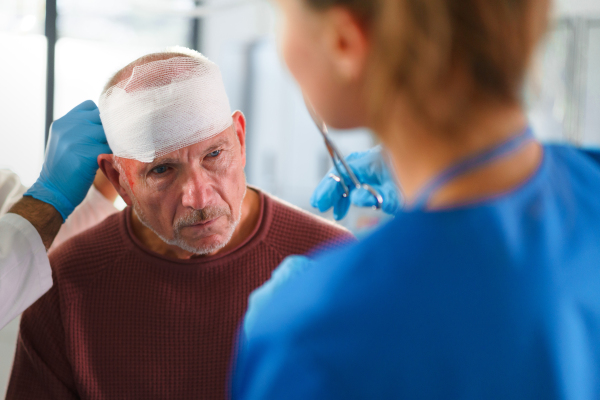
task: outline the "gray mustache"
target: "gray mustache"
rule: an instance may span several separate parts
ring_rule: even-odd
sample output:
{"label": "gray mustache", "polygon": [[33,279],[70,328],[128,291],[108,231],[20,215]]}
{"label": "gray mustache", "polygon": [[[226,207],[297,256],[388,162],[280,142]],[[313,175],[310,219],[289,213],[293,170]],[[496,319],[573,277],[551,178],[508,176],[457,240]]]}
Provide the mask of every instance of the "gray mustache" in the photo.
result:
{"label": "gray mustache", "polygon": [[209,221],[222,216],[230,216],[231,214],[229,208],[213,207],[208,207],[198,210],[193,210],[188,215],[181,217],[175,222],[174,227],[177,230],[189,226]]}

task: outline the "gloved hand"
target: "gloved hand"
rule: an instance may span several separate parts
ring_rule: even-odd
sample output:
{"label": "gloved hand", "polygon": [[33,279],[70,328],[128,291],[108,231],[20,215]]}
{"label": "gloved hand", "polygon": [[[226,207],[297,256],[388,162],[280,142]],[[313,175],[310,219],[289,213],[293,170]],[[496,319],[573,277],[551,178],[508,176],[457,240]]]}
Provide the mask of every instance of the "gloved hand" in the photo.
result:
{"label": "gloved hand", "polygon": [[281,285],[306,271],[311,268],[314,263],[311,259],[303,256],[289,256],[273,271],[270,279],[260,287],[253,291],[249,297],[248,309],[245,316],[243,328],[246,338],[254,327],[256,318],[262,308],[270,300],[274,293]]}
{"label": "gloved hand", "polygon": [[[381,145],[364,152],[353,153],[345,158],[348,164],[361,183],[370,184],[383,198],[382,210],[389,214],[394,214],[399,210],[401,203],[399,189],[385,162]],[[366,190],[356,188],[348,176],[341,177],[346,182],[350,192],[349,198],[343,196],[344,192],[342,186],[329,176],[331,174],[338,175],[336,168],[332,168],[319,184],[311,197],[311,205],[323,212],[333,207],[334,218],[339,221],[346,216],[351,204],[361,207],[374,207],[377,202],[373,195]]]}
{"label": "gloved hand", "polygon": [[111,154],[101,122],[98,108],[93,101],[86,101],[77,106],[63,117],[57,120],[52,124],[50,136],[41,173],[37,182],[24,194],[53,205],[65,220],[84,199],[95,177],[98,168],[97,157],[101,154]]}

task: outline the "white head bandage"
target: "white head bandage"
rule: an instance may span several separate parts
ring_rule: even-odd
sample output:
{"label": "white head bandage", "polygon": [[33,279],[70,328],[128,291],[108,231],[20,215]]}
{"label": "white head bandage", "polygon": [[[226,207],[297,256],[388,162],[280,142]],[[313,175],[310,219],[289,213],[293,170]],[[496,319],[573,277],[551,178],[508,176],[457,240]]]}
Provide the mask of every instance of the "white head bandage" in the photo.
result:
{"label": "white head bandage", "polygon": [[196,57],[177,57],[148,63],[134,68],[131,77],[109,88],[100,98],[99,103],[100,115],[109,145],[116,156],[148,163],[161,156],[210,138],[222,132],[233,124],[229,102],[218,66],[198,53]]}

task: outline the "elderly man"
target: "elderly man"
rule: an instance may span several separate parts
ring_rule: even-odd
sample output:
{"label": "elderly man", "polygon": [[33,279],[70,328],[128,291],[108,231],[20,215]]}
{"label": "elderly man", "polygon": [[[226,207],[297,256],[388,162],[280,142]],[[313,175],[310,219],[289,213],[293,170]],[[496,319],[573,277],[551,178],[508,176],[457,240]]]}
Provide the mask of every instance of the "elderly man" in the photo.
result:
{"label": "elderly man", "polygon": [[178,50],[143,57],[124,68],[109,83],[100,101],[101,117],[113,155],[101,155],[98,160],[103,171],[130,207],[56,249],[51,259],[56,285],[23,315],[17,352],[6,399],[111,399],[128,398],[151,399],[221,399],[226,397],[227,376],[237,329],[246,310],[248,295],[265,281],[286,256],[306,253],[323,246],[353,239],[347,231],[282,202],[255,188],[247,187],[245,179],[245,119],[241,112],[231,114],[217,66],[197,53]]}

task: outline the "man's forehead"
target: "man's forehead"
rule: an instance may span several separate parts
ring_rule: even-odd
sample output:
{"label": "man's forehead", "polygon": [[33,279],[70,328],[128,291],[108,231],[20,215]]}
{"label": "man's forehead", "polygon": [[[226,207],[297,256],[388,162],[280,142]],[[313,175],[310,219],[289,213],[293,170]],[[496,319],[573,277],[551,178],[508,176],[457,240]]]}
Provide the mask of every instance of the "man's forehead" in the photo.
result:
{"label": "man's forehead", "polygon": [[157,158],[151,163],[141,163],[148,166],[156,165],[167,162],[174,162],[181,161],[181,158],[188,154],[193,154],[197,153],[201,154],[219,149],[219,147],[227,145],[231,143],[233,138],[232,129],[228,129],[213,137],[191,145]]}
{"label": "man's forehead", "polygon": [[147,163],[136,160],[121,158],[120,161],[121,165],[127,170],[135,170],[139,171],[151,168],[154,166],[166,163],[175,163],[182,162],[182,158],[186,154],[192,153],[193,154],[203,154],[217,150],[221,147],[230,145],[235,137],[233,129],[229,128],[213,137],[191,145],[157,158],[152,163]]}

